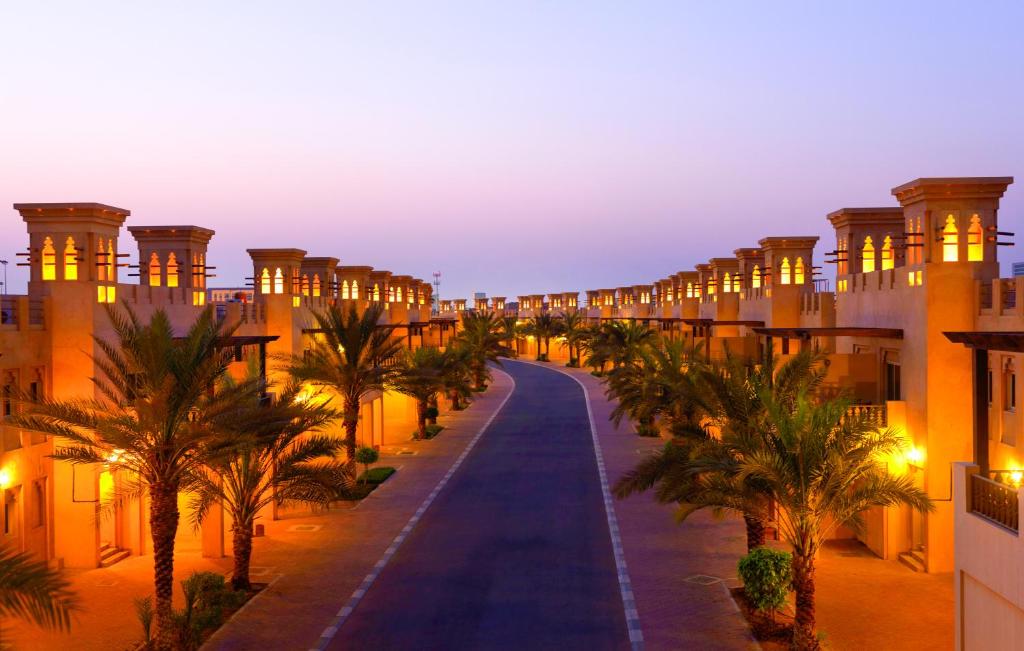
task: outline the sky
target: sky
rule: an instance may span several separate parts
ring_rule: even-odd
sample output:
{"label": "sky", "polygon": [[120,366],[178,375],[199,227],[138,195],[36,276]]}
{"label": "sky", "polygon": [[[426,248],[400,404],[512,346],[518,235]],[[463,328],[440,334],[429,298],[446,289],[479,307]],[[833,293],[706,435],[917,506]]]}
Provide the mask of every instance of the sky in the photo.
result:
{"label": "sky", "polygon": [[[835,243],[824,215],[840,207],[896,205],[890,189],[915,177],[1012,175],[1024,182],[1024,40],[1020,36],[1024,3],[862,2],[269,2],[2,2],[0,15],[0,259],[28,245],[23,222],[9,206],[16,202],[96,201],[130,209],[129,224],[193,224],[216,229],[208,260],[218,268],[217,286],[237,286],[253,273],[245,248],[292,247],[425,279],[442,272],[441,297],[543,293],[647,283],[772,235],[819,235],[817,262]],[[1000,230],[1020,229],[1024,187],[1011,186],[1002,204]],[[10,289],[24,288],[27,272],[10,264]],[[1004,270],[1024,253],[1003,248]],[[120,249],[135,254],[133,240],[123,231]]]}

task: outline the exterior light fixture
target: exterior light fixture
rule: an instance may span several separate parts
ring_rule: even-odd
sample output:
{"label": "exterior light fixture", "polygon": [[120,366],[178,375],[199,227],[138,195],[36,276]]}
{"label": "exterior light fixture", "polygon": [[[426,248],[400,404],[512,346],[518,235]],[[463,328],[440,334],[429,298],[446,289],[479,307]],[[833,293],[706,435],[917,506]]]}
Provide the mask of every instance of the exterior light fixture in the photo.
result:
{"label": "exterior light fixture", "polygon": [[907,460],[912,466],[921,467],[924,457],[924,453],[920,449],[913,445],[906,455]]}
{"label": "exterior light fixture", "polygon": [[1011,481],[1014,485],[1019,487],[1021,483],[1024,478],[1024,471],[1019,470],[1015,470],[1010,473],[1010,477]]}
{"label": "exterior light fixture", "polygon": [[2,469],[4,470],[0,470],[0,488],[6,489],[11,483],[11,479],[10,472],[6,469]]}

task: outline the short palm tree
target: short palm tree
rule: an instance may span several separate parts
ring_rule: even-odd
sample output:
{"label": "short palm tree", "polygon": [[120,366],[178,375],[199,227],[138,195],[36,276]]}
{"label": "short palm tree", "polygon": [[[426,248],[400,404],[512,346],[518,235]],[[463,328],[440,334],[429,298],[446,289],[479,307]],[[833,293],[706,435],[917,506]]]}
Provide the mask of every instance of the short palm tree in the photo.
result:
{"label": "short palm tree", "polygon": [[30,405],[25,415],[17,419],[22,427],[62,437],[52,457],[78,464],[110,463],[128,471],[148,494],[154,564],[156,641],[159,648],[171,648],[176,634],[171,611],[175,538],[179,523],[178,495],[193,488],[201,471],[205,451],[216,431],[215,423],[247,410],[245,399],[252,387],[241,385],[216,391],[232,360],[232,349],[221,344],[231,331],[206,308],[183,337],[176,337],[166,313],[157,310],[147,324],[143,324],[126,305],[124,314],[107,307],[115,338],[112,342],[98,337],[94,338],[103,355],[93,361],[102,375],[91,379],[102,399],[42,400]]}
{"label": "short palm tree", "polygon": [[850,401],[843,397],[818,400],[802,389],[792,401],[780,401],[769,395],[763,397],[767,409],[769,426],[742,456],[737,476],[739,480],[753,480],[765,486],[765,492],[776,501],[780,534],[792,547],[796,611],[792,646],[798,649],[819,649],[815,625],[815,557],[823,542],[837,527],[845,526],[859,532],[863,525],[861,515],[867,508],[907,505],[921,512],[933,510],[933,506],[926,493],[915,485],[908,475],[891,475],[883,463],[885,457],[899,451],[905,444],[902,436],[890,429],[879,430],[871,418],[849,416]]}
{"label": "short palm tree", "polygon": [[514,316],[505,316],[500,319],[500,327],[502,340],[505,344],[508,350],[508,354],[512,354],[513,350],[518,355],[519,326],[518,319]]}
{"label": "short palm tree", "polygon": [[468,347],[460,343],[447,347],[443,354],[440,377],[443,391],[450,401],[452,409],[459,410],[464,407],[463,401],[469,400],[472,395],[473,379],[473,358],[472,353]]}
{"label": "short palm tree", "polygon": [[587,365],[602,369],[610,363],[613,367],[634,363],[641,350],[657,336],[656,332],[645,324],[634,321],[612,321],[601,324],[590,345],[590,355],[587,361]]}
{"label": "short palm tree", "polygon": [[274,404],[264,405],[258,392],[253,392],[246,413],[235,414],[228,420],[217,423],[217,437],[205,453],[205,471],[199,474],[193,493],[193,525],[198,528],[215,504],[221,504],[231,516],[234,566],[231,582],[234,589],[251,590],[249,574],[254,523],[262,510],[272,504],[302,503],[325,507],[344,493],[351,483],[344,465],[334,458],[342,451],[343,443],[338,437],[322,435],[320,429],[334,418],[334,414],[318,396],[308,397],[298,384],[284,388]]}
{"label": "short palm tree", "polygon": [[546,361],[549,359],[550,345],[550,339],[559,334],[559,325],[557,320],[548,313],[545,312],[535,316],[530,319],[525,326],[525,331],[536,339],[537,350],[536,355],[536,361]]}
{"label": "short palm tree", "polygon": [[384,309],[380,303],[372,303],[361,315],[353,305],[346,311],[336,305],[329,306],[324,312],[314,312],[318,332],[310,349],[300,356],[293,356],[288,361],[288,371],[293,379],[338,394],[342,403],[342,420],[347,461],[354,466],[360,405],[369,393],[386,390],[394,374],[394,361],[403,346],[399,338],[393,337],[390,330],[377,326]]}
{"label": "short palm tree", "polygon": [[447,354],[434,347],[421,347],[400,356],[396,372],[392,380],[392,388],[416,401],[417,411],[417,439],[425,439],[427,434],[427,412],[433,399],[445,388],[444,374]]}
{"label": "short palm tree", "polygon": [[500,363],[499,357],[508,353],[503,343],[502,323],[492,312],[466,312],[462,314],[461,328],[455,338],[454,343],[465,348],[467,352],[474,382],[474,388],[479,391],[485,388],[489,377],[488,362]]}
{"label": "short palm tree", "polygon": [[66,630],[70,629],[70,614],[77,608],[77,603],[68,583],[57,570],[49,568],[45,562],[33,559],[30,554],[16,551],[8,546],[0,546],[0,618],[15,618],[24,620],[46,629]]}
{"label": "short palm tree", "polygon": [[573,310],[563,313],[559,329],[560,336],[564,336],[569,355],[568,366],[573,367],[578,367],[580,363],[580,353],[581,345],[588,336],[590,332],[583,314],[577,310]]}

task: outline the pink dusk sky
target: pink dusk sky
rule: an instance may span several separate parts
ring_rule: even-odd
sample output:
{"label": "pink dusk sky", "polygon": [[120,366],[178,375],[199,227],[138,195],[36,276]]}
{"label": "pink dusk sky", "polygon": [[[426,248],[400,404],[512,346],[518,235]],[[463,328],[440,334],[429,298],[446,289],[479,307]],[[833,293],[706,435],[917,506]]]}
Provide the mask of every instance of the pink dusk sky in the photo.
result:
{"label": "pink dusk sky", "polygon": [[[895,205],[889,189],[919,176],[1021,175],[1024,158],[1024,40],[1020,36],[1024,5],[1013,3],[876,2],[710,3],[672,2],[489,3],[295,2],[196,3],[10,2],[0,7],[0,204],[6,206],[0,258],[11,260],[28,243],[14,202],[97,201],[131,209],[131,224],[194,224],[216,229],[210,256],[220,286],[238,286],[251,272],[246,247],[290,247],[428,279],[433,271],[443,272],[442,297],[553,292],[649,282],[772,235],[819,235],[818,260],[835,245],[824,215],[845,206]],[[1018,231],[1024,188],[1014,185],[1004,200],[1000,227]],[[10,289],[21,292],[27,273],[10,264]],[[1024,258],[1004,248],[1003,263]],[[125,231],[121,250],[135,251]]]}

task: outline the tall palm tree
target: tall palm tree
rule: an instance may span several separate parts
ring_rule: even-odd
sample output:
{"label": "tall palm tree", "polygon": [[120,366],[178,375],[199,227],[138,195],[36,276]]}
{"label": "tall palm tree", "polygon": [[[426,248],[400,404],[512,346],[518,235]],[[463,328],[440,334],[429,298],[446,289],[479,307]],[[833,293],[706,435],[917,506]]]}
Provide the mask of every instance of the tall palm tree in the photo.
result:
{"label": "tall palm tree", "polygon": [[46,629],[66,630],[70,629],[70,615],[78,606],[68,582],[57,570],[49,568],[45,562],[33,559],[30,554],[16,551],[9,546],[0,546],[0,618],[16,618],[28,621]]}
{"label": "tall palm tree", "polygon": [[392,380],[392,388],[414,399],[417,406],[417,439],[426,438],[427,412],[431,402],[445,386],[444,375],[447,354],[434,347],[422,347],[402,355],[395,375]]}
{"label": "tall palm tree", "polygon": [[473,355],[468,347],[460,343],[456,344],[445,349],[443,356],[440,377],[443,390],[451,403],[452,409],[459,410],[463,408],[463,401],[471,398],[473,383]]}
{"label": "tall palm tree", "polygon": [[160,648],[172,648],[175,632],[171,609],[175,539],[179,523],[178,495],[194,486],[201,471],[203,455],[216,430],[215,423],[241,414],[248,408],[244,399],[253,388],[248,382],[216,391],[232,360],[232,350],[220,344],[233,330],[214,317],[211,307],[203,311],[182,338],[176,337],[165,311],[156,311],[147,325],[140,322],[127,304],[123,314],[110,307],[106,309],[114,331],[114,342],[94,337],[102,356],[93,360],[101,375],[91,379],[102,399],[52,400],[46,398],[30,405],[25,415],[18,418],[19,426],[61,437],[53,458],[81,464],[108,463],[128,471],[148,494],[150,523],[154,560],[156,642]]}
{"label": "tall palm tree", "polygon": [[573,367],[578,367],[580,362],[580,350],[583,340],[589,336],[590,331],[586,324],[585,316],[577,310],[571,310],[564,313],[560,322],[559,332],[565,339],[569,355],[568,366]]}
{"label": "tall palm tree", "polygon": [[311,347],[303,355],[290,357],[287,371],[297,381],[336,393],[342,400],[342,423],[345,434],[345,447],[347,459],[354,470],[357,431],[362,400],[371,392],[386,390],[394,374],[394,360],[403,347],[402,341],[386,329],[377,326],[384,307],[378,303],[372,303],[361,315],[353,305],[346,311],[334,304],[323,311],[314,313],[318,332]]}
{"label": "tall palm tree", "polygon": [[535,337],[537,344],[536,361],[547,361],[549,358],[550,346],[550,339],[559,333],[559,328],[557,320],[548,313],[544,312],[531,318],[525,326],[526,333]]}
{"label": "tall palm tree", "polygon": [[475,389],[479,391],[485,388],[489,377],[488,362],[500,363],[499,357],[506,354],[507,350],[503,344],[503,336],[501,321],[491,312],[464,312],[461,321],[462,327],[455,338],[455,343],[464,347],[468,353],[470,365],[473,373]]}
{"label": "tall palm tree", "polygon": [[590,347],[590,356],[587,361],[587,365],[602,368],[609,363],[614,367],[634,363],[641,350],[658,336],[656,332],[645,324],[634,321],[610,321],[602,324],[594,337]]}
{"label": "tall palm tree", "polygon": [[792,645],[798,649],[817,649],[815,610],[815,557],[823,542],[837,527],[845,526],[859,532],[863,525],[861,514],[870,507],[907,505],[921,512],[933,510],[932,503],[924,491],[916,487],[910,477],[890,474],[882,460],[901,449],[905,444],[902,436],[890,429],[879,430],[871,418],[849,416],[850,400],[842,397],[818,400],[802,389],[792,401],[780,401],[767,394],[763,397],[768,413],[768,427],[741,457],[738,480],[752,479],[765,485],[765,490],[777,504],[780,535],[792,546],[796,611]]}
{"label": "tall palm tree", "polygon": [[502,341],[505,342],[509,355],[514,351],[518,355],[518,348],[519,328],[518,319],[514,316],[505,316],[500,319],[500,326]]}
{"label": "tall palm tree", "polygon": [[249,574],[254,524],[261,510],[272,504],[303,503],[326,507],[348,489],[350,479],[345,466],[334,458],[343,449],[343,441],[318,433],[335,415],[318,396],[308,397],[297,383],[284,388],[273,405],[261,404],[259,392],[253,392],[247,411],[217,424],[217,437],[205,453],[205,471],[200,473],[193,491],[193,525],[198,528],[216,504],[222,504],[231,516],[234,566],[231,582],[234,589],[251,590]]}

